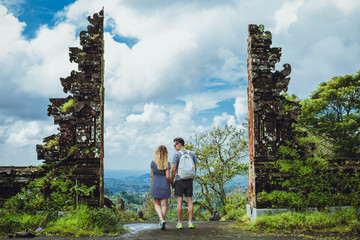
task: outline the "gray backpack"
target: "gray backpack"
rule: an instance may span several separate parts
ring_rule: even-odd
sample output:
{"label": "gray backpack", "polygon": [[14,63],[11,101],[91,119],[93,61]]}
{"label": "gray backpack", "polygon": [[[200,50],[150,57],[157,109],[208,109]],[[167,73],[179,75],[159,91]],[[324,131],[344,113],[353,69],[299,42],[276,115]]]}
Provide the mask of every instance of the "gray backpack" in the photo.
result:
{"label": "gray backpack", "polygon": [[195,165],[193,160],[191,156],[190,155],[190,151],[188,150],[184,152],[180,151],[179,152],[181,153],[181,157],[179,161],[177,174],[181,180],[192,179],[195,177]]}

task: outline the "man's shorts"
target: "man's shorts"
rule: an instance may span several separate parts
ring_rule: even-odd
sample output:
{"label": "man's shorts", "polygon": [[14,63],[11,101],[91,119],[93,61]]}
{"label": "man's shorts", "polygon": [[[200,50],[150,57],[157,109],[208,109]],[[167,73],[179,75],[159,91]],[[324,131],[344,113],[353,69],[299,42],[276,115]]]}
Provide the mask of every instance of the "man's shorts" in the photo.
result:
{"label": "man's shorts", "polygon": [[179,180],[175,181],[175,191],[174,195],[176,196],[183,197],[185,194],[185,197],[192,197],[193,195],[193,179],[189,179],[185,180]]}

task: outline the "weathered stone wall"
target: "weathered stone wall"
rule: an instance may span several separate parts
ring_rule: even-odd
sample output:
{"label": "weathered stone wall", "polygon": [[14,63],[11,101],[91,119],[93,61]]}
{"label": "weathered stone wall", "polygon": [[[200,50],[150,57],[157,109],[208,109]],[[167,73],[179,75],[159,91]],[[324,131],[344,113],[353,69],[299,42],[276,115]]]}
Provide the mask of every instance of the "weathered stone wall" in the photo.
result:
{"label": "weathered stone wall", "polygon": [[21,191],[21,189],[27,185],[30,181],[38,177],[42,177],[42,172],[36,167],[29,166],[29,167],[2,166],[0,167],[0,206],[2,206],[2,203],[7,199],[13,196],[17,193]]}
{"label": "weathered stone wall", "polygon": [[54,123],[58,125],[60,132],[43,139],[44,145],[37,145],[38,160],[45,160],[44,164],[54,164],[58,167],[72,167],[73,171],[68,175],[73,179],[90,187],[95,185],[96,189],[94,193],[94,197],[86,199],[88,205],[103,206],[104,202],[104,171],[103,167],[104,149],[104,138],[103,134],[104,120],[104,60],[103,56],[104,52],[103,27],[104,19],[104,11],[102,10],[87,19],[92,24],[87,27],[87,31],[80,31],[80,42],[82,49],[74,47],[69,48],[70,61],[78,63],[78,71],[72,71],[70,76],[60,79],[65,93],[72,93],[66,98],[58,98],[50,99],[51,104],[48,108],[48,115],[54,117]]}
{"label": "weathered stone wall", "polygon": [[248,101],[249,135],[249,156],[250,160],[249,167],[249,203],[252,208],[261,208],[267,206],[262,206],[256,200],[256,194],[264,190],[268,192],[279,187],[276,183],[276,174],[270,169],[266,168],[266,164],[277,159],[279,146],[287,140],[291,140],[293,136],[292,123],[296,121],[301,111],[299,103],[286,100],[280,93],[287,91],[290,78],[291,67],[288,63],[283,65],[283,70],[279,71],[275,70],[275,64],[280,61],[281,53],[281,48],[271,48],[272,40],[272,34],[268,31],[264,31],[264,26],[260,25],[249,25],[248,52]]}

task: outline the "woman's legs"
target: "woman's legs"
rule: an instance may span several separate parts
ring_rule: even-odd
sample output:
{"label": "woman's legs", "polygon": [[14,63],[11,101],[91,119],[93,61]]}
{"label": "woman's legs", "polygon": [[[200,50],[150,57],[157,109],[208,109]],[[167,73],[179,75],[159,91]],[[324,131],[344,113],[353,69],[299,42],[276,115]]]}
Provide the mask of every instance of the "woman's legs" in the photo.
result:
{"label": "woman's legs", "polygon": [[162,210],[160,204],[160,200],[161,200],[163,199],[154,198],[154,204],[155,210],[160,220],[160,221],[164,219],[162,212]]}
{"label": "woman's legs", "polygon": [[161,209],[162,215],[164,220],[166,218],[167,208],[167,204],[168,200],[166,199],[160,199]]}

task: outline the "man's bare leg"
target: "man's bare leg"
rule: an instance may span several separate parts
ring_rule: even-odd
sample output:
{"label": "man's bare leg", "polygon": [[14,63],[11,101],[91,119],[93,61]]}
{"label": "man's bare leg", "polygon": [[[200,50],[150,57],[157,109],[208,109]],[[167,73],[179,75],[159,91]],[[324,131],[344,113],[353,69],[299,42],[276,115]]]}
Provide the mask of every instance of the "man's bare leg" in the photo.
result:
{"label": "man's bare leg", "polygon": [[181,223],[182,221],[182,209],[183,197],[179,197],[178,195],[177,200],[177,211],[178,223]]}
{"label": "man's bare leg", "polygon": [[192,224],[193,220],[193,204],[192,197],[188,197],[186,198],[188,207],[189,218],[189,222],[191,222]]}

